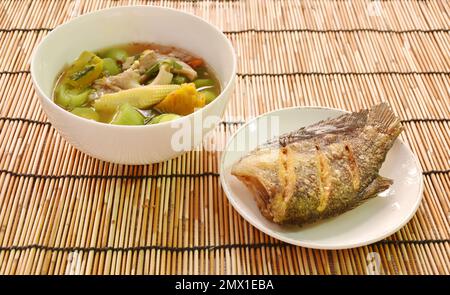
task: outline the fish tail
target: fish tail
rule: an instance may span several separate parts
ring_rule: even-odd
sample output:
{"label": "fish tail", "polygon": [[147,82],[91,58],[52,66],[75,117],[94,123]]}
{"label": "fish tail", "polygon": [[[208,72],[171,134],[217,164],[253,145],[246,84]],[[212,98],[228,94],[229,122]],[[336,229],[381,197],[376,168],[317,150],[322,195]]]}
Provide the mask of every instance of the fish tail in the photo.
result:
{"label": "fish tail", "polygon": [[370,109],[368,116],[367,124],[372,126],[376,128],[380,132],[391,135],[395,138],[402,132],[403,128],[400,120],[394,113],[391,108],[387,103],[384,102],[377,105]]}

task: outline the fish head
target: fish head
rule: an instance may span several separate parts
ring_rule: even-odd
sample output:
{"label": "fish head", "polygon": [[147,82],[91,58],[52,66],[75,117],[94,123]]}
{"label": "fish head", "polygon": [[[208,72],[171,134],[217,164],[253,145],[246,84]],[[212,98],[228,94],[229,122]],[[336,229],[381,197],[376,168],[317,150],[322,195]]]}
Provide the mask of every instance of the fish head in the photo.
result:
{"label": "fish head", "polygon": [[270,206],[272,198],[280,191],[279,172],[279,153],[278,149],[268,147],[264,147],[251,152],[246,156],[242,158],[232,166],[231,173],[246,185],[251,190],[259,208],[264,216],[270,219],[273,218]]}

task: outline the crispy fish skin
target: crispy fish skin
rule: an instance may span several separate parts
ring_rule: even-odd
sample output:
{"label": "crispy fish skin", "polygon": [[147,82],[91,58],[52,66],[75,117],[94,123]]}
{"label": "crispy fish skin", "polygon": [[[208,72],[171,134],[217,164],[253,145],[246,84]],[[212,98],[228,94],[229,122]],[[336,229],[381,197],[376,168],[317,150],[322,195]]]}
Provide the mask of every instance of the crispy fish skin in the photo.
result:
{"label": "crispy fish skin", "polygon": [[231,173],[249,187],[253,192],[259,208],[264,216],[276,223],[301,225],[341,214],[359,205],[366,200],[376,196],[380,192],[385,190],[392,184],[391,180],[379,176],[378,172],[395,140],[403,129],[399,120],[387,104],[382,103],[368,110],[343,115],[334,119],[326,120],[282,136],[278,140],[273,140],[251,152],[233,165]]}

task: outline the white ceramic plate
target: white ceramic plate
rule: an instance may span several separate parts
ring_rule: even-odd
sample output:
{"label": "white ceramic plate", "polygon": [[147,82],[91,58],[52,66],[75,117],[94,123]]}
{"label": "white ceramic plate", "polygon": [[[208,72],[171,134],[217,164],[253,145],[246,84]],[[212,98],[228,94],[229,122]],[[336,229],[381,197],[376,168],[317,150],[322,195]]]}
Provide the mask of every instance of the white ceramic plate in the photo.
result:
{"label": "white ceramic plate", "polygon": [[[221,166],[221,182],[224,190],[233,207],[249,222],[263,232],[273,237],[291,244],[318,249],[342,249],[362,246],[376,242],[396,232],[410,220],[416,211],[421,201],[423,188],[422,171],[417,158],[404,143],[397,139],[389,153],[380,171],[380,175],[393,179],[394,183],[390,189],[379,196],[368,201],[356,208],[336,217],[302,227],[282,227],[264,218],[259,211],[251,193],[246,186],[229,173],[232,164],[260,144],[278,135],[298,129],[324,119],[335,117],[346,112],[341,110],[325,108],[306,107],[284,109],[265,114],[249,122],[243,126],[232,136],[223,154]],[[279,123],[279,128],[274,128],[275,124],[276,119]]]}

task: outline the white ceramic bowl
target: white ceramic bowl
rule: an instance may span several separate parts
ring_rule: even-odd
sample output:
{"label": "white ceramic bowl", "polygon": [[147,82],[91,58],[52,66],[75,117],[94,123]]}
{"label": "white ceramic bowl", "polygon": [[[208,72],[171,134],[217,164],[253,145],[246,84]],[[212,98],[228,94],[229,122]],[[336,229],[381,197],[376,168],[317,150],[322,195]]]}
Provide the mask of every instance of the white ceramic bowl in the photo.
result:
{"label": "white ceramic bowl", "polygon": [[[236,68],[236,57],[231,43],[220,30],[198,17],[173,9],[149,6],[132,6],[101,10],[78,17],[56,28],[45,37],[35,50],[31,62],[31,73],[34,85],[44,110],[52,124],[68,142],[80,150],[94,157],[107,161],[124,164],[143,164],[159,162],[172,158],[198,145],[205,134],[216,126],[225,109],[234,85]],[[83,50],[96,50],[115,45],[125,44],[132,42],[153,42],[164,45],[170,45],[184,49],[204,59],[214,70],[222,86],[222,93],[211,103],[190,115],[174,121],[155,125],[137,126],[121,126],[104,124],[78,117],[62,109],[51,100],[52,92],[57,76],[66,64],[76,59]],[[175,143],[182,143],[182,148]]]}

